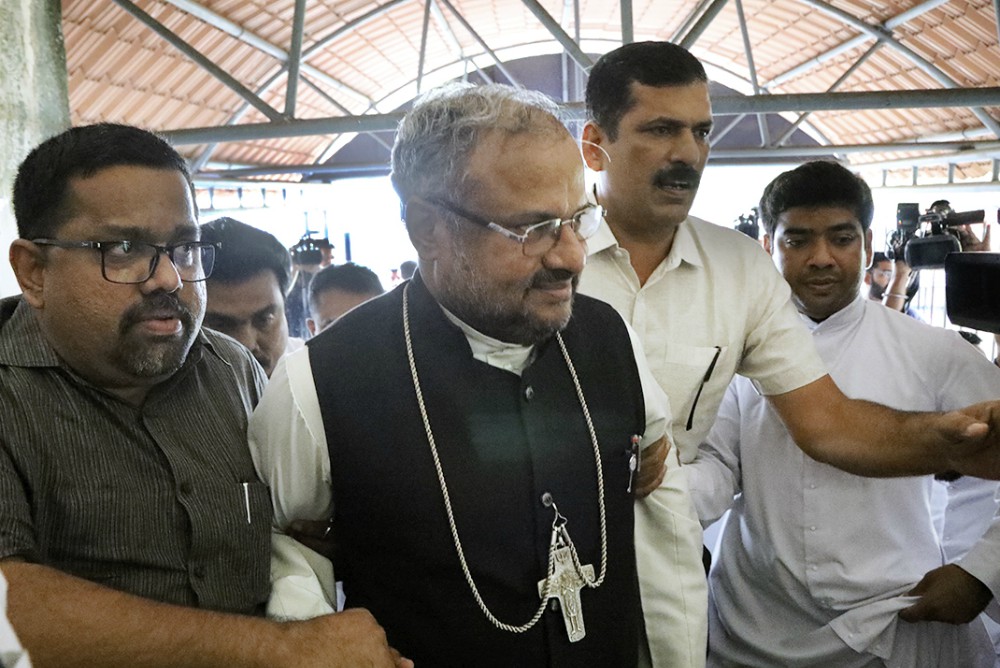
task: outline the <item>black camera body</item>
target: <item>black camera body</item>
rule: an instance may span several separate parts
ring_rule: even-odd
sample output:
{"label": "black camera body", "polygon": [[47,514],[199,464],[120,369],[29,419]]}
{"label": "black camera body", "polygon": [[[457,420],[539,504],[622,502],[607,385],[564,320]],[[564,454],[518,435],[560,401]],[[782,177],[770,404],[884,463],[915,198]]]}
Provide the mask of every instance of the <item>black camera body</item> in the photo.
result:
{"label": "black camera body", "polygon": [[894,260],[901,251],[906,262],[913,270],[945,267],[945,258],[951,253],[961,252],[962,248],[955,228],[959,226],[983,221],[985,217],[985,210],[962,212],[930,212],[920,216],[918,203],[900,203],[897,207],[897,226],[890,236],[887,246],[887,256]]}
{"label": "black camera body", "polygon": [[322,263],[323,257],[323,251],[332,247],[328,239],[324,238],[320,239],[313,238],[307,233],[293,246],[289,250],[293,265],[306,266],[318,265]]}
{"label": "black camera body", "polygon": [[1000,333],[1000,253],[982,252],[967,252],[950,254],[945,262],[946,306],[948,317],[954,324],[979,330]]}

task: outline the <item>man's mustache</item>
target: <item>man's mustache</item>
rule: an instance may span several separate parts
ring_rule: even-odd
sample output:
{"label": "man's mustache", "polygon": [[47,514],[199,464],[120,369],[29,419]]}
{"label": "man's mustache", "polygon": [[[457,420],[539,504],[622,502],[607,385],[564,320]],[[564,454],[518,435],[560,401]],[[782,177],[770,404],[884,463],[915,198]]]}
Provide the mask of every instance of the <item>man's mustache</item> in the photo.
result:
{"label": "man's mustache", "polygon": [[193,326],[195,318],[190,310],[174,293],[158,292],[145,297],[143,301],[126,310],[121,319],[120,330],[124,333],[133,326],[143,321],[156,318],[177,317],[188,332]]}
{"label": "man's mustache", "polygon": [[697,189],[700,184],[701,174],[695,169],[689,165],[682,163],[676,163],[655,172],[653,179],[654,185],[661,187],[661,186],[682,184],[691,189]]}
{"label": "man's mustache", "polygon": [[531,287],[538,288],[570,280],[575,288],[579,278],[578,274],[565,269],[545,269],[535,274],[532,280]]}

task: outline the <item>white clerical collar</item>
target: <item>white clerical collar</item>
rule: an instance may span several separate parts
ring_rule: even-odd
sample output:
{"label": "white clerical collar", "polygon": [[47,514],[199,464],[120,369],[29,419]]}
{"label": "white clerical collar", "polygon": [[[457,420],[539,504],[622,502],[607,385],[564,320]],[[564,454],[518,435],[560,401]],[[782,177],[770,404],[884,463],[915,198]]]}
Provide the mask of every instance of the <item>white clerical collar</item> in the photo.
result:
{"label": "white clerical collar", "polygon": [[505,342],[486,335],[470,326],[441,305],[443,312],[450,321],[462,330],[470,345],[474,358],[491,366],[514,373],[520,376],[525,368],[530,364],[534,347]]}
{"label": "white clerical collar", "polygon": [[811,331],[832,332],[852,327],[864,309],[867,298],[862,295],[858,295],[858,297],[839,311],[820,322],[816,322],[806,315],[800,312],[799,315],[802,320]]}

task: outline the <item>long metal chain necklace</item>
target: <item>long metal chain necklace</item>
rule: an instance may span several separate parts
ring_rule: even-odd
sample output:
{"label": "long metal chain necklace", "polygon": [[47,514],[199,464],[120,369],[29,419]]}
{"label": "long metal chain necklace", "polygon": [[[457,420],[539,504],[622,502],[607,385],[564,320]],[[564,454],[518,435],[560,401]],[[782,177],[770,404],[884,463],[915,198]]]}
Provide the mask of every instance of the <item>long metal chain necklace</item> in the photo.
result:
{"label": "long metal chain necklace", "polygon": [[513,633],[522,633],[533,627],[541,618],[550,598],[559,600],[569,640],[574,643],[586,636],[580,599],[582,587],[597,588],[604,582],[607,569],[607,534],[602,467],[598,441],[586,401],[573,364],[560,334],[555,335],[574,384],[591,440],[596,464],[601,543],[601,563],[599,576],[595,579],[593,565],[581,565],[577,551],[566,528],[567,520],[562,516],[550,495],[546,495],[547,505],[553,508],[554,514],[548,557],[547,576],[538,583],[541,603],[530,620],[520,625],[507,624],[499,620],[489,609],[480,594],[466,560],[454,516],[446,482],[424,401],[416,367],[410,330],[408,303],[409,283],[403,292],[403,320],[406,349],[413,385],[440,486],[454,544],[462,570],[476,602],[489,621],[502,630]]}

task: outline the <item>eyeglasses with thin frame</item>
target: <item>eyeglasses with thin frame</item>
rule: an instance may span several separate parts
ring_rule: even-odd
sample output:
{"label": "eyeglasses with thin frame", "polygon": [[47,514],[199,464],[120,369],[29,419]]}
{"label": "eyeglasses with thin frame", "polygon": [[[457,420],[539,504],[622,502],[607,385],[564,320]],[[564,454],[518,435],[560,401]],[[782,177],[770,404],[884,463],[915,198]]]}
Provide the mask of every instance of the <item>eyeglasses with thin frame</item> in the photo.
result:
{"label": "eyeglasses with thin frame", "polygon": [[211,276],[218,244],[204,241],[188,241],[167,245],[158,245],[145,242],[125,240],[113,241],[74,241],[40,238],[31,241],[40,246],[50,246],[65,249],[92,249],[100,252],[103,279],[118,284],[139,284],[149,280],[156,270],[161,255],[167,255],[183,282],[196,282],[203,281]]}
{"label": "eyeglasses with thin frame", "polygon": [[467,211],[455,204],[442,198],[431,197],[427,201],[461,218],[496,232],[520,244],[525,256],[534,257],[545,254],[554,246],[561,232],[562,226],[569,225],[579,239],[584,240],[592,236],[598,229],[603,218],[604,209],[600,205],[589,203],[567,219],[554,218],[525,226],[520,234],[507,227]]}

